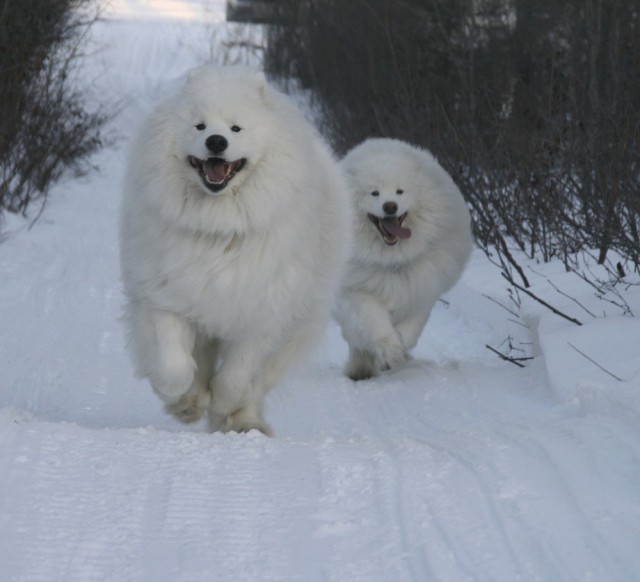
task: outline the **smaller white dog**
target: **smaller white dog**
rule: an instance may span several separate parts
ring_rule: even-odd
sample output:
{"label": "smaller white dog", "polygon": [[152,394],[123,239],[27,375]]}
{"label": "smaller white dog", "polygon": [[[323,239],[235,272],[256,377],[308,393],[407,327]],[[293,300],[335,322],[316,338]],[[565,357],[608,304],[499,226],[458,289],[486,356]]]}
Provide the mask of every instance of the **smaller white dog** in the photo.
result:
{"label": "smaller white dog", "polygon": [[459,279],[472,249],[470,216],[462,195],[452,179],[429,152],[395,139],[368,139],[350,151],[341,162],[348,178],[355,201],[355,240],[344,285],[337,304],[336,317],[349,348],[350,354],[345,373],[353,380],[366,379],[402,364],[409,359],[409,351],[415,346],[437,299]]}

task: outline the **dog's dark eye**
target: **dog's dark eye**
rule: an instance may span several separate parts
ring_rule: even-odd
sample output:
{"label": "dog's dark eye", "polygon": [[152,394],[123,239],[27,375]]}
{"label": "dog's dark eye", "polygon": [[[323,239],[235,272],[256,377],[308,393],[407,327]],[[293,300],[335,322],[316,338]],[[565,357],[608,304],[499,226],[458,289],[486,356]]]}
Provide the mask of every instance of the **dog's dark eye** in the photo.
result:
{"label": "dog's dark eye", "polygon": [[375,190],[371,192],[371,195],[375,197],[379,196],[379,191]]}
{"label": "dog's dark eye", "polygon": [[404,191],[401,189],[397,189],[396,192],[397,195],[399,195],[403,194]]}
{"label": "dog's dark eye", "polygon": [[202,131],[206,129],[206,124],[202,123],[200,123],[194,126],[197,130]]}
{"label": "dog's dark eye", "polygon": [[242,128],[237,125],[234,125],[230,128],[232,132],[240,132]]}

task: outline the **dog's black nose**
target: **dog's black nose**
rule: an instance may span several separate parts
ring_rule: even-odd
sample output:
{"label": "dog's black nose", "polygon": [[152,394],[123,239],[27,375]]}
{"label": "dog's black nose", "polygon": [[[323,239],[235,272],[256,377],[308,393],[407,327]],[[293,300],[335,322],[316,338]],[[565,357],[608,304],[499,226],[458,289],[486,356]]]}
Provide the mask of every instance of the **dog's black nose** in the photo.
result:
{"label": "dog's black nose", "polygon": [[206,140],[205,145],[211,152],[215,154],[219,154],[223,152],[228,146],[228,141],[224,136],[215,134],[217,135],[210,135]]}
{"label": "dog's black nose", "polygon": [[396,213],[398,209],[398,207],[397,203],[393,202],[385,202],[382,207],[384,212],[388,215],[392,215]]}

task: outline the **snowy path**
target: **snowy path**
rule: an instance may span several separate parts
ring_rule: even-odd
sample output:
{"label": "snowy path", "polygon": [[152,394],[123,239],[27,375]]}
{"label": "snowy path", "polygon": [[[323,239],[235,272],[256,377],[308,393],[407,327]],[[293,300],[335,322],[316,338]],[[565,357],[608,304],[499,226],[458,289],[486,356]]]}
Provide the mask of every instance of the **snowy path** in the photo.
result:
{"label": "snowy path", "polygon": [[[270,396],[267,415],[277,434],[273,440],[259,435],[208,435],[198,426],[185,428],[166,416],[148,386],[133,379],[117,319],[122,301],[118,276],[116,222],[124,152],[110,150],[100,155],[101,173],[57,187],[43,219],[28,231],[22,221],[11,217],[6,225],[12,234],[0,248],[0,581],[16,581],[361,581],[375,582],[561,580],[631,581],[640,579],[640,362],[626,357],[625,382],[611,387],[583,362],[576,364],[550,340],[562,333],[551,326],[547,336],[535,338],[544,354],[523,370],[500,361],[483,346],[504,338],[500,316],[482,296],[488,278],[497,276],[478,253],[462,284],[450,295],[450,305],[439,303],[409,366],[375,380],[354,384],[340,373],[347,351],[334,324],[312,358]],[[128,27],[128,32],[107,55],[117,65],[104,82],[129,98],[118,123],[123,135],[159,89],[190,64],[191,50],[168,42],[170,28],[107,24],[101,33],[106,39]],[[636,320],[625,320],[623,329],[632,342],[640,336]],[[569,383],[562,363],[589,380],[588,384]]]}

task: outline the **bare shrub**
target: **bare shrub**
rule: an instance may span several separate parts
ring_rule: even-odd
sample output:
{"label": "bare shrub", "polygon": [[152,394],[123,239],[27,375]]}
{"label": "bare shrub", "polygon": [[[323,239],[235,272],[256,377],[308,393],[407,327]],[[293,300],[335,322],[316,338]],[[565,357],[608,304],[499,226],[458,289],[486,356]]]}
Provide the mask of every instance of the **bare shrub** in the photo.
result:
{"label": "bare shrub", "polygon": [[282,78],[292,77],[313,90],[325,133],[339,153],[372,135],[395,137],[429,148],[456,180],[472,209],[477,240],[488,253],[498,250],[510,265],[505,239],[511,240],[530,256],[562,259],[569,269],[568,257],[580,249],[595,248],[602,264],[612,249],[640,268],[640,117],[637,112],[640,95],[640,0],[611,3],[606,0],[432,0],[279,0],[278,24],[270,27],[264,65],[272,75]]}
{"label": "bare shrub", "polygon": [[85,109],[83,91],[72,83],[75,63],[82,56],[80,50],[85,33],[98,14],[87,16],[91,0],[0,0],[0,134],[0,217],[3,211],[25,213],[33,202],[38,201],[43,205],[50,187],[66,172],[80,174],[89,169],[88,157],[103,145],[100,130],[108,115],[104,111],[90,112]]}

